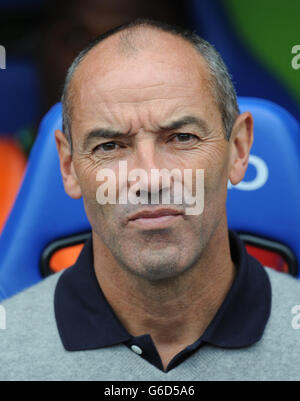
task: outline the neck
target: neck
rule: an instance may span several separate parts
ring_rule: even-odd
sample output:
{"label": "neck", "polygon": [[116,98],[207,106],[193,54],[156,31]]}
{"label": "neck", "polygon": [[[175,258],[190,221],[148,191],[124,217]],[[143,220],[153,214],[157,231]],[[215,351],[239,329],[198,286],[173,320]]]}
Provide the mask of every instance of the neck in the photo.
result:
{"label": "neck", "polygon": [[156,282],[149,282],[122,269],[107,249],[96,235],[93,235],[94,261],[96,276],[104,294],[119,319],[130,334],[134,336],[139,336],[145,334],[150,334],[161,357],[164,367],[166,367],[172,358],[188,345],[196,341],[204,332],[220,307],[232,284],[234,277],[235,269],[231,259],[227,228],[227,224],[217,228],[196,266],[177,277],[167,280],[163,280]]}

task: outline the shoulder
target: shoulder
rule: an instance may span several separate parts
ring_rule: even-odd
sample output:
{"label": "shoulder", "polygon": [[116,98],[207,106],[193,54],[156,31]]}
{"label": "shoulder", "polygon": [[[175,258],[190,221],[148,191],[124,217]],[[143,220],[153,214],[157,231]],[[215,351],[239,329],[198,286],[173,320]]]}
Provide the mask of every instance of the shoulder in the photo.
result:
{"label": "shoulder", "polygon": [[[274,346],[276,345],[276,353],[285,352],[288,356],[290,351],[300,359],[300,281],[286,274],[277,272],[269,268],[265,268],[270,280],[272,291],[271,315],[265,331],[264,340],[269,339]],[[297,320],[299,324],[295,324],[296,320]]]}
{"label": "shoulder", "polygon": [[12,340],[12,336],[16,335],[20,336],[20,332],[24,337],[27,329],[32,334],[35,330],[41,333],[45,326],[52,327],[48,325],[55,320],[53,302],[56,285],[61,273],[57,273],[43,280],[39,283],[25,290],[2,302],[6,317],[6,328],[2,337]]}
{"label": "shoulder", "polygon": [[11,312],[14,316],[18,313],[27,314],[39,314],[53,302],[53,296],[58,280],[62,273],[57,273],[46,278],[39,283],[34,285],[11,297],[5,300],[1,303],[5,310]]}
{"label": "shoulder", "polygon": [[273,269],[269,268],[264,268],[267,273],[270,280],[272,291],[272,304],[278,306],[282,306],[282,303],[298,302],[300,305],[300,280],[287,274],[282,273],[278,272]]}
{"label": "shoulder", "polygon": [[[286,274],[277,272],[274,270],[269,268],[265,268],[270,280],[272,292],[272,299],[271,318],[277,322],[281,321],[281,326],[284,327],[284,322],[289,323],[290,327],[291,318],[293,317],[293,311],[295,306],[300,305],[300,280]],[[299,334],[299,340],[300,338],[300,332]]]}
{"label": "shoulder", "polygon": [[2,302],[2,306],[5,313],[5,329],[0,330],[0,352],[1,356],[0,379],[13,380],[13,376],[24,377],[28,377],[29,371],[34,363],[36,363],[44,357],[57,352],[61,347],[57,331],[53,303],[53,297],[57,281],[61,274],[61,272],[45,279],[41,282]]}
{"label": "shoulder", "polygon": [[30,329],[31,334],[34,327],[37,326],[37,330],[41,330],[46,324],[54,319],[53,300],[56,285],[61,273],[58,273],[47,278],[27,289],[2,302],[3,307],[6,315],[6,326],[4,338],[12,336],[15,333],[24,333],[26,328]]}

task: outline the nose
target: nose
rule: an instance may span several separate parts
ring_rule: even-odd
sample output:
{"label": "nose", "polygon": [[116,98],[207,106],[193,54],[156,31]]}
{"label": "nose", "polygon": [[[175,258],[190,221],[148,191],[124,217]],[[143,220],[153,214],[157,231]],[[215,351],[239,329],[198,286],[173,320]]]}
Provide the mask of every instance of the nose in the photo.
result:
{"label": "nose", "polygon": [[132,162],[133,168],[138,168],[143,169],[146,171],[151,171],[151,169],[155,169],[160,168],[159,153],[158,144],[156,144],[154,138],[150,137],[146,138],[137,141],[136,146],[133,163]]}
{"label": "nose", "polygon": [[164,165],[163,155],[159,148],[159,144],[154,138],[149,135],[149,138],[143,138],[137,142],[133,158],[130,163],[128,171],[129,185],[130,189],[138,181],[139,184],[136,193],[137,196],[141,196],[143,191],[148,199],[152,196],[152,198],[159,196],[165,190],[169,190],[170,184],[168,181],[163,179],[163,175],[158,172],[165,168]]}

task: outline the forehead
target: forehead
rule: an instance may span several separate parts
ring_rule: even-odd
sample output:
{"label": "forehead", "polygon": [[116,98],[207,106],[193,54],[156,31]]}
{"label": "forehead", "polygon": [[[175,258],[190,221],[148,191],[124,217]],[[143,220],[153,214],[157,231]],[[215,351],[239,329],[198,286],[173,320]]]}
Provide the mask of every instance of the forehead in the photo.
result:
{"label": "forehead", "polygon": [[100,118],[116,112],[128,111],[132,107],[143,109],[149,113],[158,109],[177,109],[185,105],[199,107],[199,101],[203,109],[216,106],[211,92],[210,77],[206,63],[196,50],[186,41],[168,33],[150,30],[130,37],[117,34],[107,39],[91,50],[80,64],[74,75],[71,87],[73,111],[72,115],[74,124],[84,120],[92,121],[96,115]]}

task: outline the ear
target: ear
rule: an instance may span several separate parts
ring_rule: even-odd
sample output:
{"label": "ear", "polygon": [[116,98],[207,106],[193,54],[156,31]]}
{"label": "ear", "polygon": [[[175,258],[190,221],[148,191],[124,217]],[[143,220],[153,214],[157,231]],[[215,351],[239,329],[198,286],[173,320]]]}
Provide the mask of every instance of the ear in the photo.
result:
{"label": "ear", "polygon": [[230,142],[230,155],[229,176],[230,182],[234,185],[238,184],[243,178],[245,174],[248,164],[250,150],[253,142],[253,118],[250,112],[245,112],[238,116],[235,123],[231,133]]}
{"label": "ear", "polygon": [[72,198],[77,199],[81,197],[82,195],[74,167],[71,149],[71,147],[66,137],[62,131],[56,129],[55,134],[55,139],[60,161],[60,168],[66,193]]}

